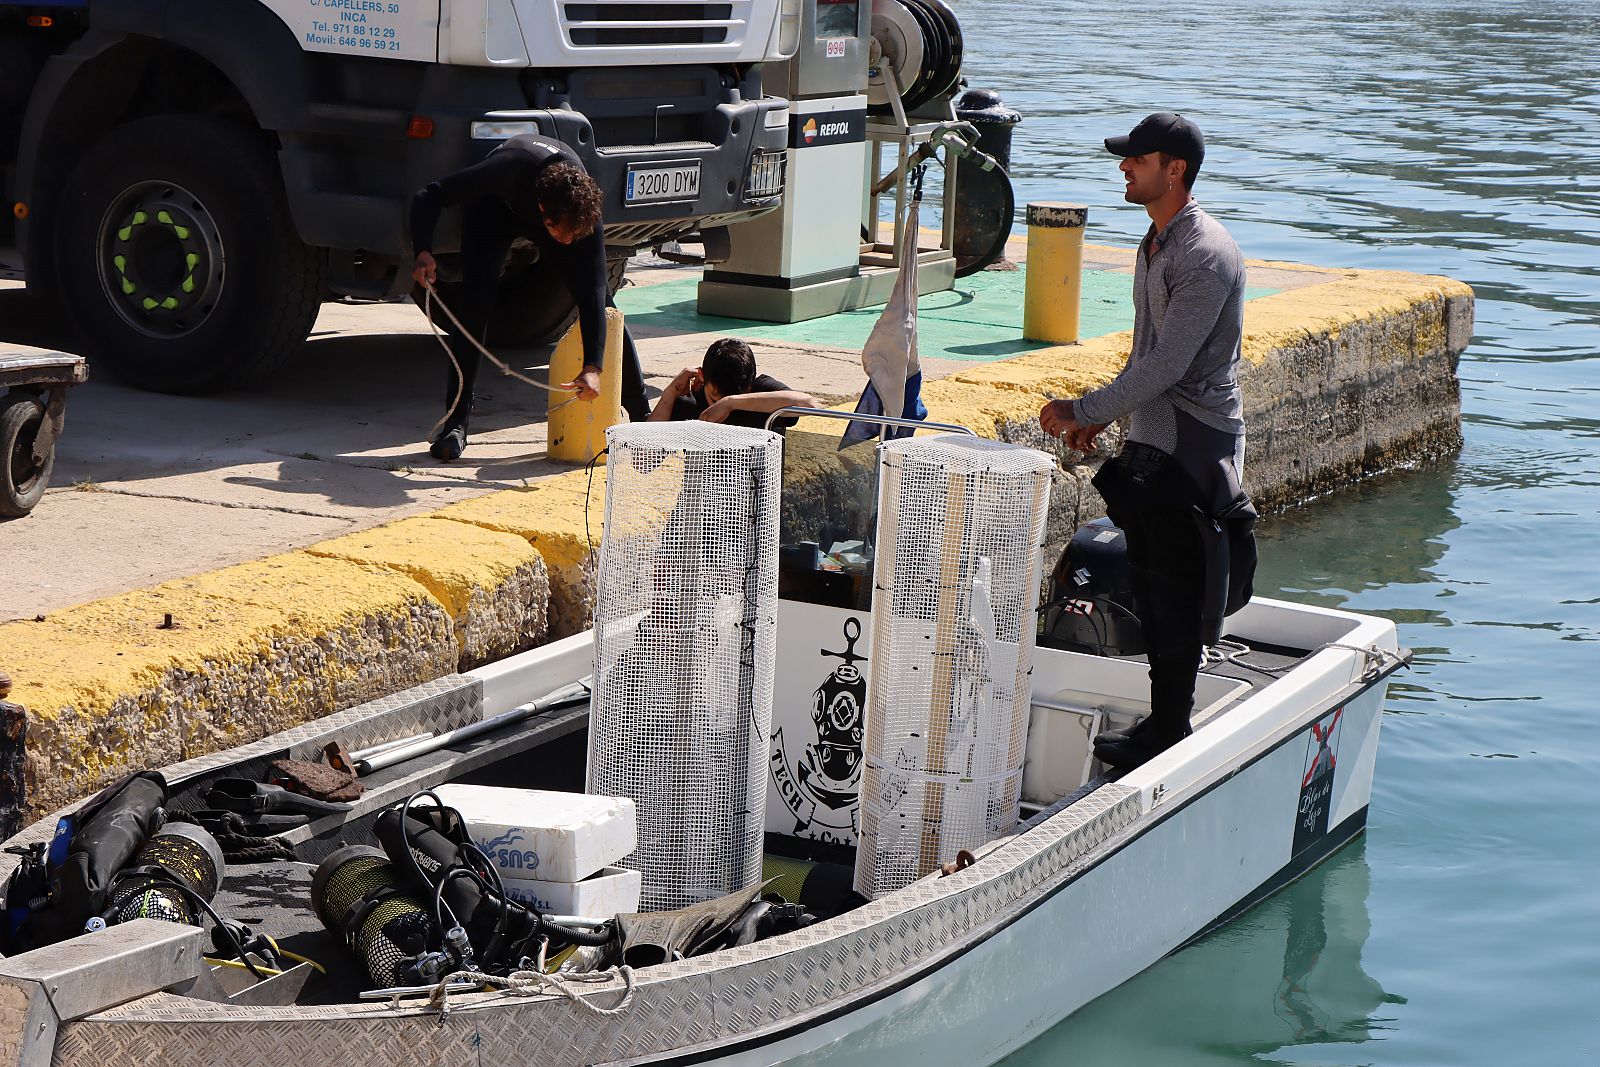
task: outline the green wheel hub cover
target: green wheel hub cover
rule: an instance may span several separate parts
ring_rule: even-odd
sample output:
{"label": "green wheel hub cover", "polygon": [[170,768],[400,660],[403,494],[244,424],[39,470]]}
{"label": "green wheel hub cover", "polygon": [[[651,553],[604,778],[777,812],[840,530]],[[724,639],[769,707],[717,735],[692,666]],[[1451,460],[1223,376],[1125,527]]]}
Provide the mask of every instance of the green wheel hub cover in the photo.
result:
{"label": "green wheel hub cover", "polygon": [[185,190],[166,183],[144,183],[126,190],[110,207],[101,228],[99,246],[99,274],[104,289],[120,317],[143,332],[159,336],[173,336],[189,332],[205,321],[220,295],[223,279],[220,234],[205,207]]}

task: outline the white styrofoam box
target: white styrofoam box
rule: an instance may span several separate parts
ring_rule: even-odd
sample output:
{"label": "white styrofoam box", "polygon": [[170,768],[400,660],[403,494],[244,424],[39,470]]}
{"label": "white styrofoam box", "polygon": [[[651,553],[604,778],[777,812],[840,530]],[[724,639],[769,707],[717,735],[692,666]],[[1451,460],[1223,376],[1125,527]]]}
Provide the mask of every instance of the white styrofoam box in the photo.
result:
{"label": "white styrofoam box", "polygon": [[457,808],[466,822],[469,836],[499,869],[503,878],[527,879],[536,876],[542,881],[577,882],[631,854],[637,847],[636,809],[632,800],[586,794],[447,783],[436,790],[445,805]]}
{"label": "white styrofoam box", "polygon": [[508,897],[546,914],[575,915],[593,918],[605,918],[638,911],[642,882],[642,872],[618,867],[608,867],[579,882],[562,882],[503,878],[503,886]]}

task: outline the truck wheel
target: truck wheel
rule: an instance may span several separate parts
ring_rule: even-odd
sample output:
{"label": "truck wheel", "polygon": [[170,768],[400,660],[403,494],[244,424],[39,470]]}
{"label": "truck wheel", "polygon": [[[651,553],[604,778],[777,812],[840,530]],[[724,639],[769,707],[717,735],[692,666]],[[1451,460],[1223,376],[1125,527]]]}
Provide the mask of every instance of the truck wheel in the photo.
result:
{"label": "truck wheel", "polygon": [[86,154],[67,181],[58,212],[56,256],[62,296],[83,333],[90,358],[138,387],[173,393],[208,393],[261,379],[285,364],[300,348],[315,319],[324,289],[325,261],[320,253],[299,241],[280,185],[276,161],[260,133],[214,119],[195,116],[159,116],[139,119],[115,129]]}
{"label": "truck wheel", "polygon": [[[538,260],[525,266],[508,271],[502,279],[495,310],[491,317],[487,332],[489,344],[507,347],[524,347],[554,343],[562,337],[577,319],[577,310],[562,275]],[[613,294],[622,285],[627,258],[608,258],[608,289]]]}
{"label": "truck wheel", "polygon": [[54,451],[40,465],[33,460],[33,445],[45,418],[45,408],[33,396],[12,394],[0,411],[0,517],[22,517],[28,515],[44,494],[54,462]]}

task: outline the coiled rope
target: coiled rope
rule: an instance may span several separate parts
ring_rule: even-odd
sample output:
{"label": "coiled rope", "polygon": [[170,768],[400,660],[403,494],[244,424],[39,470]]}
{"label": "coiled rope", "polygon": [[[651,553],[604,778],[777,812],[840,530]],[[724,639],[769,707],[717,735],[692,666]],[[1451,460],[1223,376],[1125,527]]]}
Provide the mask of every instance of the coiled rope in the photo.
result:
{"label": "coiled rope", "polygon": [[1361,679],[1369,683],[1377,679],[1391,663],[1397,667],[1410,665],[1404,657],[1387,649],[1334,642],[1327,642],[1310,651],[1301,659],[1289,664],[1274,666],[1250,662],[1245,658],[1254,650],[1241,642],[1223,640],[1204,649],[1205,670],[1222,663],[1272,676],[1278,676],[1286,673],[1318,652],[1328,649],[1339,649],[1360,653],[1365,659]]}
{"label": "coiled rope", "polygon": [[432,284],[423,282],[424,296],[423,309],[433,335],[446,353],[456,371],[456,392],[445,413],[429,432],[427,438],[430,444],[436,440],[436,436],[448,421],[460,402],[464,385],[464,375],[459,361],[433,317],[432,308],[435,303],[454,326],[475,348],[504,374],[555,394],[572,393],[567,399],[547,409],[547,416],[578,399],[578,390],[567,386],[550,384],[531,377],[511,367],[494,354],[470,332],[464,326],[438,293]]}
{"label": "coiled rope", "polygon": [[[481,984],[509,996],[532,996],[554,993],[565,997],[582,1010],[599,1017],[613,1017],[621,1015],[630,1008],[635,992],[634,970],[629,966],[623,966],[595,972],[546,974],[536,970],[517,970],[503,977],[472,970],[457,971],[445,977],[437,984],[427,1003],[428,1008],[437,1007],[442,1017],[448,1010],[449,988],[453,983],[470,982]],[[595,1004],[585,998],[576,986],[607,984],[619,976],[624,983],[624,990],[619,1000],[609,1008]]]}

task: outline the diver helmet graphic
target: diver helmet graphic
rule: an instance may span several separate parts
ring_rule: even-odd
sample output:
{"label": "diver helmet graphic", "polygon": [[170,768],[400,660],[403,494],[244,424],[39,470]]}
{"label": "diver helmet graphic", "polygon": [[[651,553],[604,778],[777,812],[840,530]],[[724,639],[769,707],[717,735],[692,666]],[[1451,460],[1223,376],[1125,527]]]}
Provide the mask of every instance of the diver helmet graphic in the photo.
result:
{"label": "diver helmet graphic", "polygon": [[838,808],[854,803],[857,798],[861,773],[866,681],[856,663],[866,660],[854,651],[861,629],[859,620],[850,617],[843,625],[847,648],[842,652],[821,650],[821,655],[844,660],[814,693],[812,712],[817,740],[805,748],[797,774],[803,788],[829,807]]}

